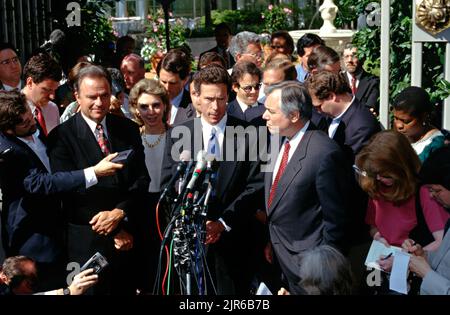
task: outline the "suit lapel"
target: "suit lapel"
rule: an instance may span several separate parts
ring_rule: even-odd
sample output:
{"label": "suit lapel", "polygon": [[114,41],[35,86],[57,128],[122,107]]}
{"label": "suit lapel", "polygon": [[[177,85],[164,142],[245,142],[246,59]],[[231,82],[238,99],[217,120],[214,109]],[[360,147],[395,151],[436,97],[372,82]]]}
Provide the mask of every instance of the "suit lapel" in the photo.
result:
{"label": "suit lapel", "polygon": [[[90,165],[94,165],[103,158],[103,154],[101,151],[100,147],[97,142],[94,135],[90,129],[88,125],[81,115],[81,113],[77,113],[75,117],[76,133],[77,137],[80,142],[79,148],[81,152],[80,153],[89,161]],[[108,140],[111,138],[109,134],[109,129],[107,126],[108,130]]]}
{"label": "suit lapel", "polygon": [[227,111],[229,115],[242,120],[245,120],[245,118],[244,114],[237,101],[238,100],[234,100],[234,101],[228,104],[228,108]]}
{"label": "suit lapel", "polygon": [[286,192],[292,181],[296,177],[298,173],[302,168],[301,162],[306,156],[309,141],[312,135],[312,132],[309,132],[309,127],[305,133],[302,139],[294,153],[278,183],[278,186],[270,208],[268,210],[268,214],[272,215],[273,211]]}
{"label": "suit lapel", "polygon": [[[217,176],[221,180],[217,181],[216,190],[218,195],[222,196],[228,187],[235,172],[238,161],[237,160],[237,141],[235,133],[228,133],[225,127],[225,130],[222,148],[222,160],[219,165]],[[227,155],[226,157],[227,148],[227,144],[233,144],[233,155],[231,160],[227,161]],[[233,128],[232,118],[228,116],[226,127],[231,126]]]}
{"label": "suit lapel", "polygon": [[[16,137],[11,136],[11,137],[8,136],[7,138],[23,149],[27,151],[32,158],[34,163],[40,167],[40,169],[44,170],[47,172],[48,172],[47,168],[45,166],[42,162],[41,160],[35,152],[25,143]],[[45,142],[43,142],[44,144],[45,146]]]}

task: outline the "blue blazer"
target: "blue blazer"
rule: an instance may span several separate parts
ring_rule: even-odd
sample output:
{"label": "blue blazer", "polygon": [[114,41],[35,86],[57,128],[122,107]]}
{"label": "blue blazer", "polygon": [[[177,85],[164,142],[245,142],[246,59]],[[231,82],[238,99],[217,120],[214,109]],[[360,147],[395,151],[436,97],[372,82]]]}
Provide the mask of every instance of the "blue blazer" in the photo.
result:
{"label": "blue blazer", "polygon": [[[80,170],[71,172],[50,174],[36,154],[23,142],[16,137],[0,133],[0,144],[1,150],[10,149],[1,156],[0,169],[0,179],[3,196],[2,223],[2,242],[7,256],[20,255],[25,255],[34,259],[38,262],[54,262],[62,252],[63,226],[60,204],[57,194],[64,191],[85,189],[84,172]],[[41,136],[41,140],[45,143],[45,139]]]}

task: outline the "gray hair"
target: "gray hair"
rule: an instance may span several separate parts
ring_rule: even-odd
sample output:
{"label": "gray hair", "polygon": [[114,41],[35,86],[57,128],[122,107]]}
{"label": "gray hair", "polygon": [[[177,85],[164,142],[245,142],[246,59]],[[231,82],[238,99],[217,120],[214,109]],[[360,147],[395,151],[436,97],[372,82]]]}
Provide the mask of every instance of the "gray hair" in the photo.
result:
{"label": "gray hair", "polygon": [[321,245],[310,250],[304,253],[301,258],[301,264],[299,274],[301,280],[299,284],[309,295],[347,295],[352,293],[352,289],[353,281],[350,264],[346,258],[336,249],[328,245]]}
{"label": "gray hair", "polygon": [[237,54],[244,54],[247,50],[248,45],[250,44],[254,44],[259,45],[260,43],[260,37],[256,33],[245,31],[244,31],[234,35],[230,43],[229,50],[229,51],[235,60]]}
{"label": "gray hair", "polygon": [[265,92],[267,97],[276,90],[281,90],[281,101],[280,108],[283,113],[287,116],[292,113],[298,111],[302,120],[306,121],[310,119],[312,115],[312,101],[310,96],[307,90],[304,85],[297,81],[283,81],[283,82],[269,86]]}

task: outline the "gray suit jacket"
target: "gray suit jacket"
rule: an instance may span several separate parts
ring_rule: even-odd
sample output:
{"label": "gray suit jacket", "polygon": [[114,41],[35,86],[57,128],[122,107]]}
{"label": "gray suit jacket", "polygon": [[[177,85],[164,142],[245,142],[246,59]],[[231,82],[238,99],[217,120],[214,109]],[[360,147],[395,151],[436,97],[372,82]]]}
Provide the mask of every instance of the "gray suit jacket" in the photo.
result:
{"label": "gray suit jacket", "polygon": [[429,252],[428,257],[428,261],[432,269],[424,278],[421,285],[420,294],[423,295],[450,295],[450,233],[447,232],[440,246],[436,252]]}
{"label": "gray suit jacket", "polygon": [[[267,210],[271,243],[284,274],[289,282],[290,288],[294,290],[300,279],[299,274],[299,257],[305,251],[321,244],[327,244],[342,248],[346,242],[346,233],[349,216],[349,193],[351,171],[343,153],[339,146],[324,133],[315,129],[311,124],[289,162],[278,184],[275,196],[270,206]],[[265,201],[267,205],[272,183],[273,172],[267,172],[265,176]]]}

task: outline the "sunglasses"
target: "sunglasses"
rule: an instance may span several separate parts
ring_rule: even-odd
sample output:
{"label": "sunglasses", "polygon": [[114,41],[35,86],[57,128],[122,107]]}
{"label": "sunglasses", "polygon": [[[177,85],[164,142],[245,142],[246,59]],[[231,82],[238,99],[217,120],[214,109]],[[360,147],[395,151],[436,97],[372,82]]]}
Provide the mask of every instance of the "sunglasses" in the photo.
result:
{"label": "sunglasses", "polygon": [[259,91],[261,87],[262,84],[261,83],[257,83],[259,84],[244,86],[239,86],[239,88],[240,88],[246,92],[246,93],[250,93],[252,90],[253,88],[255,91]]}

